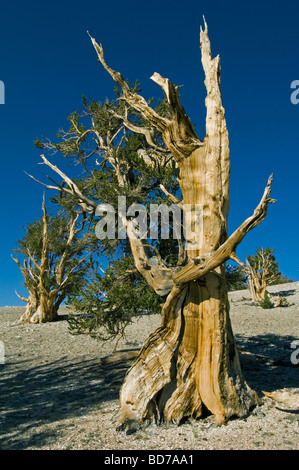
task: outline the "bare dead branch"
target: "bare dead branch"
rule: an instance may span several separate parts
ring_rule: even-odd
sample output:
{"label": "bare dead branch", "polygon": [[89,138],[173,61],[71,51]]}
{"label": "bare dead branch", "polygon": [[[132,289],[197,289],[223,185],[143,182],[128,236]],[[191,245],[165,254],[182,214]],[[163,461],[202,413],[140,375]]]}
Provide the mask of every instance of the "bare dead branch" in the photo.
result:
{"label": "bare dead branch", "polygon": [[[66,246],[58,264],[56,267],[55,274],[56,281],[58,286],[61,286],[66,283],[63,280],[65,272],[66,264],[69,259],[71,254],[70,251],[71,246],[76,235],[81,229],[82,231],[82,226],[76,230],[76,223],[79,217],[79,213],[73,218],[71,218],[68,227],[68,237],[67,241]],[[72,271],[74,270],[70,270],[70,272]]]}
{"label": "bare dead branch", "polygon": [[44,155],[40,155],[43,161],[41,164],[44,164],[49,167],[57,174],[61,177],[64,183],[66,183],[67,187],[64,187],[62,184],[58,186],[53,186],[42,183],[34,178],[33,176],[29,175],[32,178],[41,184],[42,184],[48,188],[57,190],[65,192],[77,197],[78,203],[84,211],[88,213],[93,214],[98,204],[92,200],[84,195],[73,181],[55,165],[48,161]]}
{"label": "bare dead branch", "polygon": [[18,293],[15,289],[15,293],[20,299],[26,303],[28,302],[29,298],[26,298],[19,294]]}
{"label": "bare dead branch", "polygon": [[193,280],[198,279],[219,266],[233,256],[235,256],[236,249],[247,233],[259,224],[266,216],[268,206],[269,202],[274,204],[275,200],[270,198],[271,188],[273,177],[272,174],[269,178],[262,198],[255,210],[252,216],[245,220],[237,230],[213,253],[209,254],[206,259],[195,259],[190,262],[184,267],[174,274],[173,278],[176,285],[181,285]]}
{"label": "bare dead branch", "polygon": [[135,263],[137,269],[143,276],[147,282],[155,291],[159,295],[163,296],[168,294],[171,290],[174,284],[173,285],[172,275],[173,271],[171,268],[167,268],[160,255],[156,256],[152,256],[151,249],[153,247],[148,245],[147,240],[136,237],[134,230],[134,226],[132,221],[122,221],[126,224],[126,229]]}
{"label": "bare dead branch", "polygon": [[[175,159],[179,160],[187,156],[198,147],[203,144],[196,134],[192,125],[181,104],[178,91],[178,87],[174,87],[170,81],[156,73],[150,78],[155,82],[161,86],[167,98],[172,116],[171,120],[160,115],[153,109],[148,104],[144,98],[136,93],[131,91],[127,83],[119,72],[117,72],[108,66],[104,59],[104,55],[102,46],[97,44],[94,38],[90,37],[93,45],[96,51],[99,60],[104,68],[121,88],[123,93],[123,98],[130,106],[141,114],[147,122],[148,122],[162,134],[164,142],[173,155]],[[142,133],[152,141],[151,136],[143,128]],[[124,117],[124,125],[132,126]]]}
{"label": "bare dead branch", "polygon": [[184,206],[182,202],[175,196],[170,193],[164,186],[165,185],[160,184],[159,186],[162,191],[171,201],[178,205],[178,206],[182,211],[184,208]]}
{"label": "bare dead branch", "polygon": [[222,98],[220,84],[220,59],[219,55],[212,59],[210,40],[208,36],[208,28],[204,17],[204,30],[200,26],[200,42],[202,63],[205,74],[205,83],[207,94],[205,102],[207,111],[206,116],[206,135],[205,139],[208,143],[208,150],[210,154],[210,162],[215,158],[220,159],[220,171],[219,178],[221,182],[222,190],[222,195],[220,216],[222,216],[224,221],[227,219],[229,207],[229,185],[230,171],[229,148],[229,141],[224,109],[222,103]]}

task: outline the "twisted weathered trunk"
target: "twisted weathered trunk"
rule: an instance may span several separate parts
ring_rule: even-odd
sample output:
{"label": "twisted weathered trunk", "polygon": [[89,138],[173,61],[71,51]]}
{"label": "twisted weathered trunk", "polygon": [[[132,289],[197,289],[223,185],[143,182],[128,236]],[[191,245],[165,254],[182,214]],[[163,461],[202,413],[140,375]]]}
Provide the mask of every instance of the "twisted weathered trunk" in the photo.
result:
{"label": "twisted weathered trunk", "polygon": [[36,292],[32,293],[33,292],[30,292],[28,298],[24,298],[17,294],[25,303],[26,301],[26,308],[24,313],[19,320],[19,323],[28,323],[32,320],[31,319],[36,312],[38,308],[38,296]]}
{"label": "twisted weathered trunk", "polygon": [[149,337],[126,377],[120,394],[121,410],[118,424],[120,428],[149,420],[175,422],[179,422],[185,417],[198,418],[208,410],[215,415],[217,423],[221,423],[231,416],[245,416],[251,407],[259,402],[257,396],[247,385],[243,378],[229,318],[229,309],[225,284],[217,274],[209,273],[204,280],[190,283],[182,289],[174,288],[164,305],[162,325]]}
{"label": "twisted weathered trunk", "polygon": [[[181,287],[173,287],[163,307],[162,325],[150,336],[126,377],[120,394],[121,408],[119,420],[120,427],[150,419],[178,422],[185,417],[200,417],[206,409],[214,414],[219,424],[232,415],[245,416],[251,407],[257,403],[257,396],[247,385],[243,378],[229,317],[229,307],[225,277],[225,266],[223,264],[199,279],[186,282],[180,278]],[[204,259],[207,255],[216,251],[227,239],[227,223],[228,201],[227,178],[223,178],[224,171],[229,173],[227,132],[222,139],[222,153],[226,149],[226,157],[222,154],[223,161],[221,166],[219,148],[211,145],[211,138],[200,148],[180,162],[180,183],[185,204],[199,204],[202,208],[202,219],[204,236],[199,245],[187,250],[190,261],[195,258]]]}
{"label": "twisted weathered trunk", "polygon": [[[229,317],[229,307],[225,277],[225,263],[229,258],[237,260],[236,249],[247,233],[262,221],[266,216],[268,204],[274,202],[270,197],[272,177],[270,177],[261,200],[253,213],[228,238],[227,223],[229,204],[229,185],[230,169],[228,136],[220,88],[220,56],[212,58],[206,23],[205,29],[201,31],[201,47],[207,97],[206,135],[203,142],[197,135],[180,101],[178,89],[167,79],[156,73],[150,78],[163,89],[168,112],[166,117],[159,114],[149,106],[146,100],[131,89],[120,73],[108,66],[104,59],[103,48],[92,39],[99,61],[122,90],[121,98],[125,104],[123,116],[117,115],[125,127],[144,136],[149,147],[150,159],[144,149],[140,149],[146,164],[165,165],[167,161],[179,168],[179,180],[182,196],[181,206],[190,208],[191,229],[202,235],[192,240],[192,233],[186,232],[185,256],[182,256],[182,242],[176,268],[167,265],[155,248],[150,249],[147,240],[135,238],[132,220],[122,220],[129,238],[136,267],[157,294],[167,297],[162,309],[162,324],[148,338],[125,378],[120,395],[120,411],[118,426],[122,428],[149,420],[178,422],[185,417],[199,417],[207,410],[214,414],[219,424],[232,415],[243,416],[258,402],[258,397],[248,386],[243,377]],[[94,127],[87,132],[92,132],[110,165],[115,170],[119,188],[130,189],[124,164],[110,136],[104,141]],[[76,197],[83,209],[87,205],[92,213],[95,203],[82,194],[74,182],[42,156],[44,162],[63,178],[64,185],[58,186]],[[146,123],[144,127],[128,120],[128,108],[140,114]],[[174,202],[177,198],[160,185],[165,194]],[[159,146],[160,138],[155,140],[156,131],[166,145]],[[198,207],[202,226],[198,226]]]}
{"label": "twisted weathered trunk", "polygon": [[[37,289],[34,289],[34,292],[30,291],[28,298],[25,298],[17,294],[26,304],[25,312],[22,315],[17,323],[45,323],[54,321],[58,319],[58,309],[60,304],[54,296],[46,292],[42,293]],[[28,282],[27,287],[28,289]]]}
{"label": "twisted weathered trunk", "polygon": [[[173,273],[174,285],[163,307],[162,325],[149,337],[126,377],[120,393],[121,408],[118,423],[119,429],[148,420],[178,422],[185,417],[200,417],[206,409],[215,415],[217,423],[222,423],[232,415],[245,416],[251,407],[258,403],[258,396],[247,385],[242,375],[237,351],[229,317],[229,307],[225,277],[225,261],[235,255],[235,249],[246,233],[264,218],[269,198],[270,180],[260,204],[252,217],[246,220],[228,240],[227,221],[229,206],[229,181],[230,171],[228,135],[220,89],[220,64],[219,55],[213,60],[206,28],[201,34],[202,61],[206,77],[207,99],[206,135],[204,142],[198,141],[195,149],[185,147],[186,133],[193,144],[194,138],[185,115],[177,110],[174,119],[182,141],[164,132],[164,140],[175,155],[180,171],[179,178],[184,205],[191,205],[191,222],[197,231],[195,204],[201,208],[202,237],[193,244],[187,237],[187,265]],[[181,110],[177,92],[167,80],[155,76],[155,80],[163,89],[171,105]]]}
{"label": "twisted weathered trunk", "polygon": [[248,260],[247,259],[245,270],[248,276],[248,279],[250,291],[253,302],[260,302],[265,299],[265,295],[267,287],[267,283],[265,278],[260,278],[260,273],[254,270],[250,264]]}
{"label": "twisted weathered trunk", "polygon": [[58,309],[55,303],[55,298],[47,293],[42,293],[39,298],[39,304],[35,311],[29,319],[30,323],[43,323],[52,322],[58,319]]}

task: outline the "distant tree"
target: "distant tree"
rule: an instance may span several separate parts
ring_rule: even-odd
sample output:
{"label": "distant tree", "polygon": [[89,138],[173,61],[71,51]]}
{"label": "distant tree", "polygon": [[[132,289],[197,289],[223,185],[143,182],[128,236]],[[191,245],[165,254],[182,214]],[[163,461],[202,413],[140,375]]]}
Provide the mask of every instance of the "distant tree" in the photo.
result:
{"label": "distant tree", "polygon": [[[59,306],[71,292],[73,296],[81,290],[86,270],[85,258],[82,254],[87,245],[87,237],[78,237],[82,229],[82,224],[76,225],[80,214],[70,214],[68,218],[60,214],[55,217],[48,216],[45,205],[45,201],[43,199],[43,216],[36,221],[27,225],[25,237],[17,242],[18,246],[14,251],[18,256],[12,258],[16,262],[24,277],[24,282],[29,294],[27,298],[20,295],[16,292],[19,298],[27,303],[25,312],[20,319],[20,322],[41,323],[54,321],[57,317]],[[23,265],[19,260],[20,254],[23,258]]]}
{"label": "distant tree", "polygon": [[274,253],[275,249],[265,248],[257,248],[255,255],[247,257],[246,264],[244,268],[248,278],[252,299],[253,301],[258,302],[265,300],[267,286],[277,283],[282,278],[279,268],[278,262],[276,261]]}

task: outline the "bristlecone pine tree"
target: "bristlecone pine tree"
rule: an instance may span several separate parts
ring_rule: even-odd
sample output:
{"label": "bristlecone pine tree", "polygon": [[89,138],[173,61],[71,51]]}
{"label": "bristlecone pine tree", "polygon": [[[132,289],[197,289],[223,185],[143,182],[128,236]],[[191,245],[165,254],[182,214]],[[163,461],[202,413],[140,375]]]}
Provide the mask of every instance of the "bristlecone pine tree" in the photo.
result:
{"label": "bristlecone pine tree", "polygon": [[267,249],[259,248],[256,251],[256,255],[247,257],[246,261],[246,265],[244,265],[244,269],[247,274],[252,298],[253,302],[259,302],[265,300],[265,297],[267,286],[277,283],[281,277],[278,266],[278,262],[275,260],[274,249],[266,248]]}
{"label": "bristlecone pine tree", "polygon": [[[80,214],[70,216],[68,220],[60,214],[54,218],[47,214],[44,197],[43,200],[43,215],[41,219],[27,225],[26,234],[22,240],[18,241],[18,248],[14,250],[18,255],[12,258],[17,264],[24,277],[24,282],[29,294],[27,298],[16,293],[20,299],[26,302],[26,308],[18,323],[39,323],[52,322],[58,318],[58,309],[69,293],[74,291],[79,284],[83,284],[86,271],[84,263],[85,259],[82,253],[87,244],[84,238],[79,239],[78,235],[82,228],[81,224],[75,226]],[[23,265],[19,259],[19,253],[23,258]]]}
{"label": "bristlecone pine tree", "polygon": [[[161,326],[150,335],[127,374],[121,389],[118,428],[122,429],[153,420],[158,423],[162,421],[179,423],[185,417],[199,418],[207,411],[213,413],[218,424],[232,416],[244,417],[259,400],[257,394],[250,389],[243,377],[229,316],[229,306],[225,276],[225,262],[230,259],[237,260],[236,248],[248,232],[260,223],[266,216],[268,204],[274,202],[270,197],[272,177],[270,177],[260,202],[252,214],[229,237],[227,230],[230,168],[228,135],[220,88],[220,57],[212,58],[206,22],[200,34],[202,59],[207,93],[206,137],[200,140],[181,104],[178,88],[157,73],[150,78],[163,89],[165,97],[162,112],[158,112],[139,94],[139,90],[131,88],[119,73],[110,68],[104,59],[102,47],[91,38],[100,62],[119,87],[120,93],[115,108],[109,105],[90,109],[92,126],[89,130],[79,126],[78,121],[73,118],[71,133],[62,135],[62,145],[51,148],[64,152],[67,157],[73,152],[84,158],[78,148],[90,137],[97,147],[88,154],[102,157],[97,162],[100,171],[114,171],[111,187],[117,194],[141,196],[141,189],[147,187],[147,194],[157,188],[156,184],[146,186],[140,174],[140,159],[143,160],[143,171],[173,171],[178,179],[181,195],[181,201],[156,178],[159,190],[181,207],[191,207],[191,220],[196,227],[196,205],[202,208],[202,240],[192,248],[191,240],[185,240],[183,248],[179,243],[178,263],[168,264],[155,246],[150,247],[147,239],[135,237],[133,218],[123,217],[122,221],[125,226],[136,268],[155,292],[163,298]],[[68,191],[88,213],[93,214],[99,202],[90,197],[79,183],[73,181],[42,155],[43,162],[63,178],[63,183],[55,189]],[[129,133],[135,135],[135,141],[140,147],[135,162],[139,166],[137,171],[123,147],[133,143]],[[104,111],[111,116],[104,135],[99,123],[103,122]],[[139,184],[135,193],[129,190],[137,172]],[[44,147],[52,147],[48,142]]]}

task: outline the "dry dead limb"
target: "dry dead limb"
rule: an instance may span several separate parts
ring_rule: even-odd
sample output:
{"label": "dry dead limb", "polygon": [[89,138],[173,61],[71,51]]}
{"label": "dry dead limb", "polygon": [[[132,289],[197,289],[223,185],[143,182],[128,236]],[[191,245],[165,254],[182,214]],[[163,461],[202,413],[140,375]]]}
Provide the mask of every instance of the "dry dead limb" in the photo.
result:
{"label": "dry dead limb", "polygon": [[299,409],[299,394],[293,393],[287,391],[283,391],[271,392],[262,391],[265,396],[276,402],[284,404],[292,408],[293,409]]}

